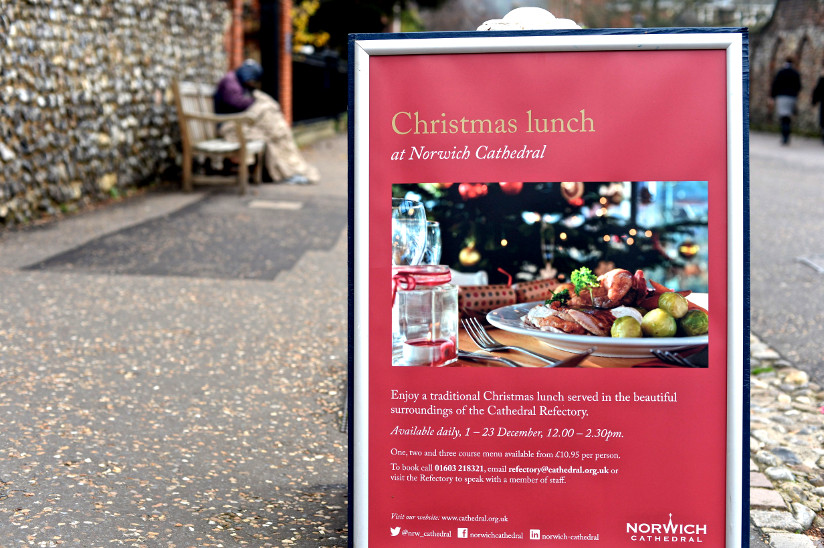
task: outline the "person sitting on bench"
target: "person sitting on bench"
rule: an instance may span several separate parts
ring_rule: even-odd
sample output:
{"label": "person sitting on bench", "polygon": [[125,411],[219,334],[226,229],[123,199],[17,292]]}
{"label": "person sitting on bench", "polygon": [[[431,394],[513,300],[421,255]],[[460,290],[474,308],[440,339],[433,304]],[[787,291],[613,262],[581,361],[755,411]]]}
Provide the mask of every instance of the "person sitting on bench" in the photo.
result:
{"label": "person sitting on bench", "polygon": [[[260,64],[252,60],[246,60],[240,67],[227,73],[218,84],[214,97],[215,114],[230,114],[243,112],[255,121],[244,129],[244,134],[247,140],[261,140],[266,143],[265,166],[272,180],[289,184],[313,184],[318,182],[319,176],[317,169],[306,162],[298,149],[290,128],[277,101],[260,89],[263,70]],[[234,125],[224,124],[218,130],[224,139],[237,141]]]}

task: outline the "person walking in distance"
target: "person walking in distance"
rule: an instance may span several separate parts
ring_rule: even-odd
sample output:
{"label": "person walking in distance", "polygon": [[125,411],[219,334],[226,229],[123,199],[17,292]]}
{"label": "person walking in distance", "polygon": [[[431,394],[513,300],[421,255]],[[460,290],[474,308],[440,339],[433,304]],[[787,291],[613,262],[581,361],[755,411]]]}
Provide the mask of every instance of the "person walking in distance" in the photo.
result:
{"label": "person walking in distance", "polygon": [[819,105],[819,125],[822,141],[824,141],[824,63],[822,63],[822,68],[821,73],[812,94],[812,106]]}
{"label": "person walking in distance", "polygon": [[780,122],[782,139],[782,144],[786,145],[789,144],[791,130],[792,118],[796,112],[798,95],[802,86],[799,72],[793,67],[794,61],[792,57],[788,57],[784,65],[777,73],[773,80],[770,95],[774,102],[775,110]]}

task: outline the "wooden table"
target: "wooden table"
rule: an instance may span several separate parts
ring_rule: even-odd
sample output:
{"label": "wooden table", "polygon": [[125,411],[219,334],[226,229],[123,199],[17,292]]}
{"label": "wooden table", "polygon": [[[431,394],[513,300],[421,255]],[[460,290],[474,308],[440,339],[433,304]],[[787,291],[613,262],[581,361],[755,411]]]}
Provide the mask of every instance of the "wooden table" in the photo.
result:
{"label": "wooden table", "polygon": [[[562,359],[572,356],[573,354],[555,348],[541,342],[537,338],[522,334],[507,331],[487,326],[487,330],[492,337],[503,344],[522,347],[552,358]],[[588,368],[626,368],[642,364],[647,365],[663,364],[656,360],[652,355],[648,358],[620,358],[593,356],[588,357],[578,366]],[[528,367],[545,367],[544,363],[520,352],[512,351],[494,353],[494,355],[511,359]],[[459,350],[474,352],[479,350],[478,346],[473,342],[461,326],[459,334]],[[492,362],[481,363],[459,359],[456,365],[471,367],[508,367],[503,364]],[[593,346],[597,346],[598,337],[593,336]]]}

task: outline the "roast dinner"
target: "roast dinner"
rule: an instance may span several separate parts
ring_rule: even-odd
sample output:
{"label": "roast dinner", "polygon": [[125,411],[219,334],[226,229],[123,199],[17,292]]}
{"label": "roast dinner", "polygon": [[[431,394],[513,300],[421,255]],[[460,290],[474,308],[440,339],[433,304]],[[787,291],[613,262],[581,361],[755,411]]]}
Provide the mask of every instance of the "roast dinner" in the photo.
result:
{"label": "roast dinner", "polygon": [[687,299],[691,291],[675,291],[655,282],[647,282],[643,270],[636,270],[635,274],[619,267],[597,277],[588,267],[582,267],[572,272],[570,282],[559,285],[544,303],[533,307],[522,319],[525,324],[543,331],[561,334],[614,337],[690,337],[706,335],[708,331],[708,313],[706,309]]}

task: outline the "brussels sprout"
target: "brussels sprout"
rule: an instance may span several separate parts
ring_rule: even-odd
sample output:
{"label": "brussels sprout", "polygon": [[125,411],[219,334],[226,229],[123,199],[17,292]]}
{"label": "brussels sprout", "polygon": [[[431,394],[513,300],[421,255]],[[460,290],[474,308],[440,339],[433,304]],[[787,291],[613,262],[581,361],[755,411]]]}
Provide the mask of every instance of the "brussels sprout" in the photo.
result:
{"label": "brussels sprout", "polygon": [[620,338],[641,337],[643,336],[641,325],[633,316],[623,316],[616,319],[611,328],[610,333],[612,337]]}
{"label": "brussels sprout", "polygon": [[662,309],[676,319],[683,317],[688,312],[688,302],[684,296],[678,293],[672,292],[667,292],[660,295],[658,303],[658,307]]}
{"label": "brussels sprout", "polygon": [[681,318],[678,322],[681,332],[686,336],[698,336],[708,334],[708,317],[707,313],[701,310],[694,309],[687,312],[685,316]]}
{"label": "brussels sprout", "polygon": [[671,315],[661,308],[656,308],[647,313],[643,318],[641,325],[644,335],[652,337],[671,337],[675,335],[676,331],[676,321]]}

